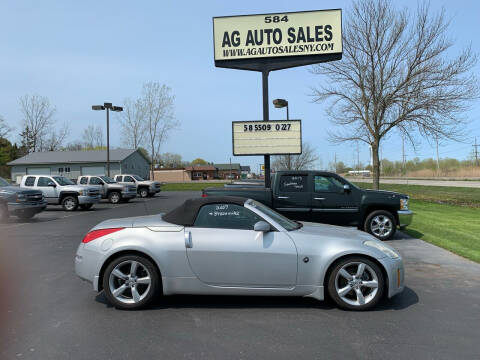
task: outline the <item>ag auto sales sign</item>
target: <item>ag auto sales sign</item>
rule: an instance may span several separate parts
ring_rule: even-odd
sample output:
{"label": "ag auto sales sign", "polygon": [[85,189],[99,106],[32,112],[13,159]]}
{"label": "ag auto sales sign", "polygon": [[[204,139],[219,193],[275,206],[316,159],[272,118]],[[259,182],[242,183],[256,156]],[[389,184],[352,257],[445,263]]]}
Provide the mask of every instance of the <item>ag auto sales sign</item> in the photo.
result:
{"label": "ag auto sales sign", "polygon": [[342,54],[342,46],[341,9],[336,10],[329,10],[240,16],[218,17],[213,18],[214,36],[214,53],[215,61],[295,56]]}

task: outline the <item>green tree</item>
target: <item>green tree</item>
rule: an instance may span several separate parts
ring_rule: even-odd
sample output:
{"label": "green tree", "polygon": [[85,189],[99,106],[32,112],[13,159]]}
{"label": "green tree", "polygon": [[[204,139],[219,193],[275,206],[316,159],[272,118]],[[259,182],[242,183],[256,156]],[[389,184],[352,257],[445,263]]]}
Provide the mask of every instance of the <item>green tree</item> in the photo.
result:
{"label": "green tree", "polygon": [[203,159],[201,158],[197,158],[195,159],[190,163],[193,165],[205,165],[209,164]]}

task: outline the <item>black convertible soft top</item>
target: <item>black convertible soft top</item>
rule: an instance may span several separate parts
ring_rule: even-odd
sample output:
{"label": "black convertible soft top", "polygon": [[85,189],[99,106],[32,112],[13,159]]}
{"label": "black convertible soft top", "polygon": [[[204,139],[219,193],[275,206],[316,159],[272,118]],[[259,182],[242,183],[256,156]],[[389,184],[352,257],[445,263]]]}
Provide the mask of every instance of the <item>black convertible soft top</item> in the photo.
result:
{"label": "black convertible soft top", "polygon": [[217,204],[221,203],[234,204],[238,205],[243,206],[247,199],[242,197],[224,196],[211,196],[204,198],[195,198],[186,200],[183,204],[165,214],[162,218],[167,222],[179,225],[187,226],[191,226],[194,224],[197,214],[199,210],[203,205],[210,204]]}

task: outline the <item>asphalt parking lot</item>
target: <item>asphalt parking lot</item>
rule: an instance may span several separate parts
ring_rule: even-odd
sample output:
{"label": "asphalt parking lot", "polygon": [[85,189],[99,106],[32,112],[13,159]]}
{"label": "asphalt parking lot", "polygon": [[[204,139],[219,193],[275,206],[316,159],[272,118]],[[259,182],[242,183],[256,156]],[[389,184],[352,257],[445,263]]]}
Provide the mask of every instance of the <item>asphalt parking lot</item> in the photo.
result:
{"label": "asphalt parking lot", "polygon": [[328,303],[305,298],[177,296],[160,299],[154,307],[140,311],[120,311],[108,306],[103,295],[94,293],[89,283],[81,281],[74,273],[73,262],[75,251],[84,234],[98,222],[110,218],[152,214],[168,210],[187,198],[200,195],[196,192],[164,192],[151,199],[136,199],[127,204],[111,205],[103,202],[92,210],[69,213],[52,208],[29,221],[21,222],[14,219],[0,226],[0,359],[256,359],[263,358],[294,359],[373,358],[404,359],[480,359],[480,266],[422,241],[399,234],[390,243],[401,252],[406,264],[406,288],[403,293],[385,302],[372,311],[360,313],[339,310]]}

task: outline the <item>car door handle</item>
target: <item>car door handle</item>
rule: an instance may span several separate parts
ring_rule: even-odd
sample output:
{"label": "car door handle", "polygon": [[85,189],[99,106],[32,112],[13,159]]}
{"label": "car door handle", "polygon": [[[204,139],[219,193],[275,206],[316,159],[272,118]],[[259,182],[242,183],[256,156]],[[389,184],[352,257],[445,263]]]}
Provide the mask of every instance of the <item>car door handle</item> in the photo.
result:
{"label": "car door handle", "polygon": [[318,200],[325,200],[325,198],[316,197],[313,199]]}
{"label": "car door handle", "polygon": [[278,199],[287,199],[290,197],[284,196],[278,196]]}
{"label": "car door handle", "polygon": [[186,230],[184,237],[185,235],[185,247],[188,248],[192,248],[193,244],[192,243],[192,239],[191,232],[187,231]]}

